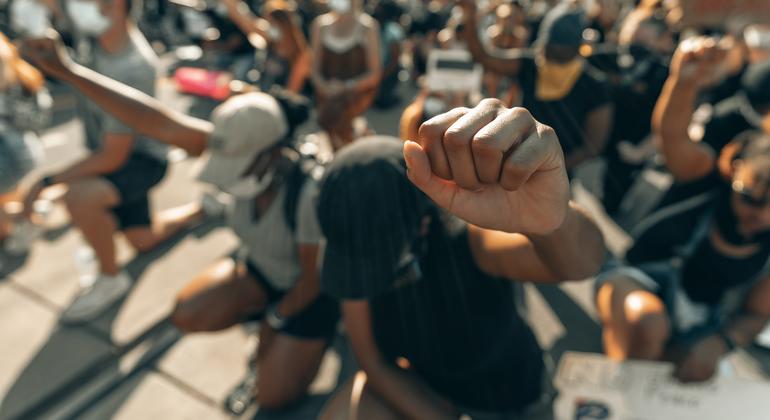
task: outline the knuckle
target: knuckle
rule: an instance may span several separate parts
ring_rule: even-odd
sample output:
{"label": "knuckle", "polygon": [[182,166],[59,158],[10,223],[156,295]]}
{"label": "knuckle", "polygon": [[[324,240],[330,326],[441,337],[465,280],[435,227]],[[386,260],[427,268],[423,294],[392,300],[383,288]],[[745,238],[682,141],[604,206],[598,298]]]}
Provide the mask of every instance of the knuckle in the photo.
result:
{"label": "knuckle", "polygon": [[472,140],[472,146],[474,151],[485,152],[491,152],[500,153],[502,152],[500,148],[496,143],[496,138],[494,134],[483,130],[475,135]]}
{"label": "knuckle", "polygon": [[456,130],[450,129],[445,132],[443,138],[443,142],[446,147],[452,149],[460,149],[464,148],[468,146],[468,140],[464,134]]}
{"label": "knuckle", "polygon": [[550,126],[544,124],[538,123],[538,132],[541,138],[548,141],[558,142],[558,137],[556,131]]}
{"label": "knuckle", "polygon": [[534,120],[534,118],[528,109],[521,107],[515,107],[509,110],[509,111],[511,115],[515,118],[523,118],[530,119]]}
{"label": "knuckle", "polygon": [[478,107],[486,109],[505,108],[504,103],[500,100],[496,98],[486,98],[479,102]]}
{"label": "knuckle", "polygon": [[421,125],[418,131],[418,138],[423,139],[430,140],[440,138],[443,134],[441,127],[433,120],[429,120]]}

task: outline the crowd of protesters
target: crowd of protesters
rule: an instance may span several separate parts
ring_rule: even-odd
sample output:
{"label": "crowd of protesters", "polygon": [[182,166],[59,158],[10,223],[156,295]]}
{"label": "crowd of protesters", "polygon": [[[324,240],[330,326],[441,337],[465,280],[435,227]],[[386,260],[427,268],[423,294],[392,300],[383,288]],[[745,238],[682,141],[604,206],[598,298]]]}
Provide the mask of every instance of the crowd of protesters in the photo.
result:
{"label": "crowd of protesters", "polygon": [[[149,5],[129,0],[10,0],[0,36],[0,243],[7,252],[24,252],[41,228],[36,202],[49,186],[67,187],[62,199],[72,223],[94,251],[99,270],[60,317],[71,325],[96,319],[128,293],[134,280],[117,264],[115,237],[120,232],[138,252],[147,252],[182,231],[211,218],[222,217],[240,241],[237,252],[214,262],[180,290],[170,320],[185,333],[220,330],[245,322],[260,321],[260,345],[252,362],[260,380],[245,389],[262,409],[282,409],[305,396],[332,341],[342,333],[351,346],[360,371],[339,386],[320,415],[324,419],[528,418],[550,410],[550,367],[521,308],[524,283],[556,283],[592,279],[605,354],[612,359],[672,360],[681,381],[707,381],[723,357],[752,343],[770,320],[770,23],[691,24],[678,1],[648,0],[327,0],[223,0],[179,7],[171,31],[187,31],[203,51],[197,82],[186,88],[218,102],[210,116],[187,115],[154,98],[160,68],[157,52],[175,47],[147,27]],[[44,151],[37,135],[47,127],[51,104],[46,85],[63,83],[77,93],[87,155],[66,168],[29,179]],[[608,252],[595,215],[573,200],[573,185],[582,168],[600,163],[603,169],[595,192],[607,218],[623,218],[623,208],[650,209],[631,226],[632,246],[621,256]],[[167,176],[169,149],[201,161],[192,177],[218,191],[186,205],[153,215],[149,193]],[[375,133],[365,116],[379,109],[397,110],[402,119],[389,133]],[[629,194],[652,169],[673,179],[654,194]],[[318,145],[298,133],[315,123]],[[173,77],[190,85],[181,66]]]}

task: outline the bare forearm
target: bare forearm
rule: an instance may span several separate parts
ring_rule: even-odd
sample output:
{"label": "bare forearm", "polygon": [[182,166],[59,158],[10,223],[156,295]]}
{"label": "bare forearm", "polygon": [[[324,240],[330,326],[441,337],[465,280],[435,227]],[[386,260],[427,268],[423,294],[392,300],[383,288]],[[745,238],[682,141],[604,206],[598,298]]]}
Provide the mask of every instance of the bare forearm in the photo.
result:
{"label": "bare forearm", "polygon": [[122,164],[122,162],[114,162],[97,153],[89,156],[77,163],[58,173],[52,176],[55,183],[69,183],[86,178],[90,178],[111,173],[118,169]]}
{"label": "bare forearm", "polygon": [[653,130],[661,137],[664,154],[669,146],[689,141],[688,129],[694,110],[694,105],[698,89],[692,84],[681,83],[675,78],[669,78],[666,82],[655,108],[653,116]]}
{"label": "bare forearm", "polygon": [[264,37],[266,34],[269,23],[258,17],[252,13],[247,4],[240,0],[225,0],[224,3],[227,7],[229,17],[242,32],[247,35],[254,33]]}
{"label": "bare forearm", "polygon": [[603,263],[605,254],[604,239],[598,227],[591,217],[577,204],[571,202],[564,222],[560,228],[548,235],[527,235],[541,260],[559,280],[581,280],[596,274]]}
{"label": "bare forearm", "polygon": [[162,142],[182,148],[192,155],[199,155],[206,149],[208,136],[213,129],[211,123],[182,114],[171,109],[145,93],[108,78],[87,68],[74,64],[65,80],[95,103],[137,132]]}
{"label": "bare forearm", "polygon": [[669,78],[665,85],[662,93],[653,113],[653,129],[659,142],[658,146],[666,161],[667,166],[677,178],[682,179],[696,178],[710,170],[708,158],[704,157],[705,151],[690,139],[688,130],[694,111],[694,106],[697,94],[696,85],[681,83],[674,78]]}

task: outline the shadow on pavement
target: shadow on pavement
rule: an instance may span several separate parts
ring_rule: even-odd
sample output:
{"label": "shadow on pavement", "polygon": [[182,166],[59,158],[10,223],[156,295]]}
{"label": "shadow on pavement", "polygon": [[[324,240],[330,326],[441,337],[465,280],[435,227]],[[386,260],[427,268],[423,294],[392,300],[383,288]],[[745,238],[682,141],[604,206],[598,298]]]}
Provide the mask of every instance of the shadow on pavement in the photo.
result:
{"label": "shadow on pavement", "polygon": [[601,329],[598,323],[577,303],[564,291],[557,286],[549,285],[537,285],[536,288],[565,327],[565,334],[554,342],[549,352],[555,362],[558,362],[565,351],[574,351],[602,353]]}
{"label": "shadow on pavement", "polygon": [[48,242],[55,242],[66,234],[69,230],[74,227],[70,224],[66,224],[59,227],[52,229],[47,230],[42,234],[42,239]]}
{"label": "shadow on pavement", "polygon": [[9,254],[2,253],[0,256],[0,281],[9,278],[10,275],[25,265],[27,260],[29,256],[29,252],[18,256],[7,255]]}
{"label": "shadow on pavement", "polygon": [[[119,368],[120,357],[140,344],[148,352],[139,359],[139,363],[149,354],[154,354],[153,360],[167,350],[179,337],[178,331],[173,342],[162,344],[162,351],[147,349],[144,342],[161,330],[168,329],[176,331],[165,319],[122,348],[116,348],[111,341],[109,330],[105,333],[99,326],[111,326],[120,311],[125,298],[103,315],[89,323],[77,326],[57,326],[45,343],[11,386],[0,406],[0,420],[39,418],[44,413],[64,403],[75,394],[83,392],[102,392],[98,390],[82,391],[82,388],[98,378],[111,382],[122,383],[130,373],[121,372]],[[203,236],[220,226],[221,221],[209,221],[182,232],[150,252],[139,255],[126,266],[126,271],[135,279],[139,279],[148,267],[171,250],[188,235]],[[23,259],[18,265],[23,265]]]}
{"label": "shadow on pavement", "polygon": [[124,269],[133,279],[138,280],[150,265],[157,260],[161,258],[181,242],[186,237],[191,235],[197,238],[201,238],[205,236],[222,225],[222,220],[208,220],[200,224],[184,230],[179,233],[150,251],[138,255],[130,262],[125,265]]}

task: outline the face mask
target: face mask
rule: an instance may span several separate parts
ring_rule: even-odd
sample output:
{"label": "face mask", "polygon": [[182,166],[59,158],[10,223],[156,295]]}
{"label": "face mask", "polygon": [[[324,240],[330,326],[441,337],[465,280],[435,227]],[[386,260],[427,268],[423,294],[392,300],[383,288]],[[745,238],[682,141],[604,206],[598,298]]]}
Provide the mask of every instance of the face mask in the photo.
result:
{"label": "face mask", "polygon": [[50,11],[43,5],[35,0],[26,0],[12,3],[11,10],[11,26],[21,34],[27,37],[34,38],[44,36],[46,30],[51,27],[50,16]]}
{"label": "face mask", "polygon": [[243,178],[235,183],[223,190],[237,198],[244,199],[250,199],[255,197],[266,190],[273,182],[275,173],[275,169],[271,168],[266,174],[259,179],[255,176],[248,176]]}
{"label": "face mask", "polygon": [[268,34],[267,32],[268,38],[272,41],[278,41],[282,38],[282,33],[280,29],[273,25],[271,25],[268,30]]}
{"label": "face mask", "polygon": [[101,14],[99,5],[93,1],[71,0],[68,4],[68,11],[73,22],[77,30],[87,35],[97,37],[101,35],[109,29],[112,23],[108,18]]}
{"label": "face mask", "polygon": [[341,14],[348,13],[351,9],[351,0],[330,0],[328,4],[330,9],[334,12]]}
{"label": "face mask", "polygon": [[551,62],[541,56],[537,58],[537,65],[538,71],[535,96],[540,100],[549,101],[561,100],[568,95],[583,72],[584,61],[580,58],[576,59],[564,64]]}

